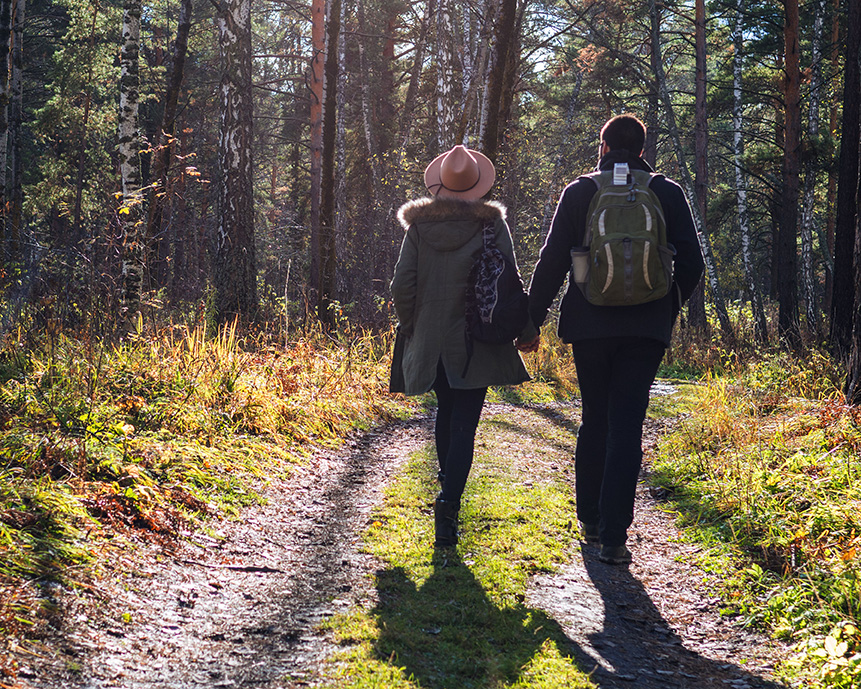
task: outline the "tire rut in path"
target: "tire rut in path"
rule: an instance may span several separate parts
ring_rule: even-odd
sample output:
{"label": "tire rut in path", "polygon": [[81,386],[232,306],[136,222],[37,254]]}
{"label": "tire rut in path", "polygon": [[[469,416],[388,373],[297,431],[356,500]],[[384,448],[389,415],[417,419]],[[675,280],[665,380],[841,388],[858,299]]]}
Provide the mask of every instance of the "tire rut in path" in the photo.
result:
{"label": "tire rut in path", "polygon": [[[217,540],[194,534],[192,543],[158,562],[137,558],[139,575],[105,590],[99,609],[94,611],[81,598],[62,601],[69,611],[56,634],[45,642],[42,660],[24,662],[22,678],[35,688],[74,687],[113,689],[232,687],[300,687],[315,683],[320,665],[334,648],[318,624],[326,617],[360,603],[368,610],[377,601],[370,576],[379,564],[359,551],[360,535],[389,480],[395,476],[410,453],[432,440],[432,418],[424,416],[363,435],[342,450],[322,452],[297,469],[289,479],[272,483],[266,491],[269,504],[245,510],[240,521],[220,523]],[[708,593],[703,572],[688,563],[697,548],[678,542],[678,531],[642,484],[631,541],[635,559],[630,568],[605,566],[597,561],[597,547],[585,545],[556,573],[534,577],[528,597],[529,605],[544,610],[558,622],[570,640],[572,653],[601,689],[735,688],[751,689],[783,687],[768,678],[774,662],[783,654],[779,647],[719,616],[719,601]]]}
{"label": "tire rut in path", "polygon": [[359,535],[368,521],[372,508],[382,500],[382,490],[409,455],[431,439],[429,418],[420,417],[366,433],[339,451],[321,452],[294,470],[289,479],[272,482],[264,492],[268,504],[245,509],[240,520],[219,524],[219,539],[193,534],[194,544],[185,546],[157,563],[136,557],[138,574],[105,590],[98,611],[89,610],[81,599],[62,601],[69,611],[56,633],[44,643],[41,660],[23,659],[21,678],[34,687],[79,687],[137,689],[156,687],[196,688],[302,686],[331,648],[319,626],[320,621],[375,593],[367,574],[375,569],[370,557],[359,552]]}

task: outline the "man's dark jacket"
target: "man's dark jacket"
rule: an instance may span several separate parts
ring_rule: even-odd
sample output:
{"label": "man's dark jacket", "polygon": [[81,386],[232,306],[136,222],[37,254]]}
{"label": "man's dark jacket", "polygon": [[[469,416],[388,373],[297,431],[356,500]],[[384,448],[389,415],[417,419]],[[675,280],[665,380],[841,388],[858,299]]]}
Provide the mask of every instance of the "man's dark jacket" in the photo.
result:
{"label": "man's dark jacket", "polygon": [[[665,217],[668,241],[676,250],[674,262],[674,285],[666,297],[645,304],[628,306],[596,306],[589,303],[578,288],[570,283],[562,302],[559,323],[559,336],[567,343],[589,339],[622,336],[644,337],[658,340],[669,346],[674,321],[682,304],[690,297],[702,275],[704,264],[689,205],[681,186],[659,175],[650,184],[661,203]],[[548,310],[571,267],[570,248],[583,245],[588,207],[598,187],[591,179],[579,178],[564,189],[532,277],[529,291],[531,318],[538,328],[546,318]],[[627,162],[631,169],[653,171],[643,159],[618,149],[607,154],[599,162],[599,170],[612,169],[615,163]]]}

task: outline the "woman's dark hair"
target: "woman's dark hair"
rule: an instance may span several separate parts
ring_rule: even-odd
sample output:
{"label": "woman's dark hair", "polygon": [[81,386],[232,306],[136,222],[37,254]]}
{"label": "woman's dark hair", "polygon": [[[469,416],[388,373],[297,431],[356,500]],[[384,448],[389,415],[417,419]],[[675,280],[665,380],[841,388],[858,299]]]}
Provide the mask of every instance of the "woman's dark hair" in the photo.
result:
{"label": "woman's dark hair", "polygon": [[628,114],[623,114],[614,117],[607,121],[601,131],[601,141],[607,144],[610,150],[624,149],[635,155],[639,155],[645,146],[646,128],[642,121],[634,115]]}

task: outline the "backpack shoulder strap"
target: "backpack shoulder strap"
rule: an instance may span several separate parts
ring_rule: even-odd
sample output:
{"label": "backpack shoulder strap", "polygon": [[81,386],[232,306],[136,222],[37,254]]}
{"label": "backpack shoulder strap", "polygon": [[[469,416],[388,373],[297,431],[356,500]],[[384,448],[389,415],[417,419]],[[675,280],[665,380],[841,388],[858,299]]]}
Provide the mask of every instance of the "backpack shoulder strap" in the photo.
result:
{"label": "backpack shoulder strap", "polygon": [[595,171],[595,172],[583,174],[578,177],[577,180],[583,179],[584,180],[589,180],[594,183],[599,191],[602,185],[602,180],[601,171]]}

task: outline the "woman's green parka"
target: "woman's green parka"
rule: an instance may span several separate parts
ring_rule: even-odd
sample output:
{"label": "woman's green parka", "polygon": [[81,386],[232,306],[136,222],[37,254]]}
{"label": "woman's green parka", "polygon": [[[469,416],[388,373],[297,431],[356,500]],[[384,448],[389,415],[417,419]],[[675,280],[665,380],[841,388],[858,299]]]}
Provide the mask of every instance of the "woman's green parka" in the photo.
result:
{"label": "woman's green parka", "polygon": [[[530,379],[519,354],[512,343],[497,346],[474,341],[474,352],[465,376],[461,376],[467,361],[465,331],[465,295],[468,275],[476,253],[482,246],[482,226],[488,220],[494,221],[496,245],[515,263],[511,235],[505,219],[505,207],[498,203],[484,200],[468,201],[444,198],[421,198],[400,207],[398,217],[406,232],[390,287],[404,345],[401,351],[396,350],[393,370],[400,366],[403,373],[404,389],[391,391],[414,395],[429,392],[435,380],[438,362],[442,360],[451,387],[457,389],[518,384]],[[537,332],[530,321],[521,336],[528,340]]]}

